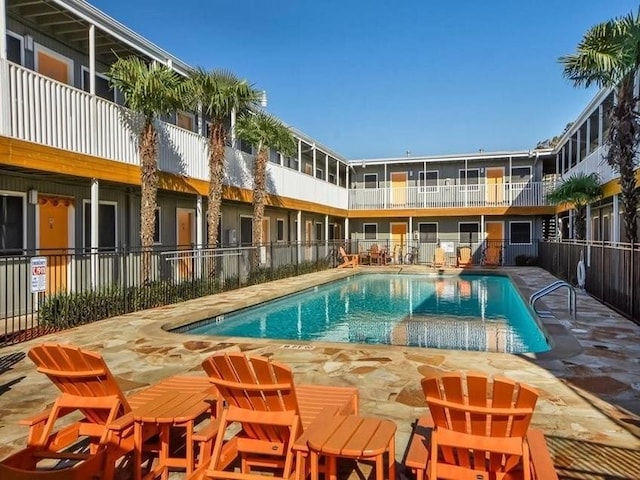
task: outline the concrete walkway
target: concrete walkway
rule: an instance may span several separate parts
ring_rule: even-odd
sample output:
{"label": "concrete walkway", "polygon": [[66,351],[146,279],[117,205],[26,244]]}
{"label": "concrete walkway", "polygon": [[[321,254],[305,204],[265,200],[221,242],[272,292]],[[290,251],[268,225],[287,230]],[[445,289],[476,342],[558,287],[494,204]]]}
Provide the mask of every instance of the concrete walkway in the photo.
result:
{"label": "concrete walkway", "polygon": [[[583,293],[579,293],[577,319],[572,320],[567,313],[566,292],[554,293],[538,303],[539,308],[549,312],[542,321],[556,343],[554,351],[537,355],[519,355],[458,351],[392,346],[267,341],[244,338],[216,338],[166,332],[162,327],[177,326],[230,311],[362,271],[427,272],[424,266],[404,267],[365,267],[321,272],[250,287],[196,300],[105,320],[0,350],[0,458],[24,445],[26,428],[16,424],[19,419],[42,410],[52,403],[57,391],[45,376],[37,373],[25,354],[31,346],[43,342],[72,343],[101,353],[125,391],[129,392],[175,374],[202,374],[199,363],[213,352],[227,349],[268,356],[291,366],[299,382],[321,384],[357,386],[361,393],[361,413],[392,419],[398,426],[397,444],[398,462],[402,458],[411,429],[411,422],[426,412],[419,381],[423,376],[446,371],[469,370],[502,375],[530,384],[541,392],[533,423],[545,432],[559,472],[567,478],[619,479],[639,479],[640,472],[640,327],[618,315]],[[541,268],[502,268],[509,274],[525,297],[556,279]],[[282,348],[291,343],[309,345],[307,349]]]}

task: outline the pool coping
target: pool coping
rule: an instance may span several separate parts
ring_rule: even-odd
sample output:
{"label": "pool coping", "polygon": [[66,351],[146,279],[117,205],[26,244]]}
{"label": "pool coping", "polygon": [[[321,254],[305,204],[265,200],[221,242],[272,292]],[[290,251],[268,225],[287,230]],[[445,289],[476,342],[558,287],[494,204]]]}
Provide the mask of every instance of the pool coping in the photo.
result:
{"label": "pool coping", "polygon": [[[556,360],[570,358],[583,352],[582,346],[572,333],[552,314],[540,316],[529,306],[527,299],[533,292],[515,271],[510,271],[509,267],[489,268],[476,267],[463,269],[457,268],[437,269],[421,266],[381,266],[371,267],[362,266],[352,269],[335,269],[321,272],[321,276],[316,272],[295,277],[299,281],[290,285],[291,278],[276,280],[268,284],[279,286],[271,293],[259,292],[266,284],[253,285],[208,297],[223,297],[228,294],[247,293],[241,297],[214,304],[205,304],[200,308],[193,308],[179,320],[164,323],[158,327],[157,323],[143,328],[150,328],[149,333],[165,335],[188,335],[192,338],[205,338],[222,343],[235,344],[249,342],[270,345],[306,345],[309,341],[281,339],[263,339],[247,337],[228,337],[175,331],[199,322],[257,305],[348,277],[365,273],[376,273],[417,274],[429,276],[459,276],[463,274],[505,276],[512,281],[526,306],[547,339],[550,346],[548,351],[536,353],[520,353],[512,354],[535,360]],[[350,345],[356,348],[376,347],[376,344],[343,343],[322,341],[323,345],[342,347]],[[400,345],[388,345],[389,347],[408,348],[424,348]],[[542,298],[539,303],[547,307]],[[196,303],[201,299],[189,301]],[[170,308],[170,305],[159,309]],[[447,349],[435,349],[454,351]]]}

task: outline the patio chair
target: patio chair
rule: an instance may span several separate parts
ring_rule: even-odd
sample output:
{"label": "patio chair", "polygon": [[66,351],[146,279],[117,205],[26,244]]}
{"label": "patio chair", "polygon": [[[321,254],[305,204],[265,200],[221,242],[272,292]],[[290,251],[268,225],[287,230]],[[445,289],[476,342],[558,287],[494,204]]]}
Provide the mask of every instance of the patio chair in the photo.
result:
{"label": "patio chair", "polygon": [[457,262],[457,266],[462,268],[467,267],[472,265],[472,261],[471,248],[467,246],[465,247],[460,247],[458,250]]}
{"label": "patio chair", "polygon": [[446,264],[446,255],[444,249],[441,247],[436,247],[434,254],[433,267],[444,267]]}
{"label": "patio chair", "polygon": [[[274,471],[274,478],[286,480],[294,476],[296,465],[292,448],[295,441],[315,420],[329,409],[335,414],[358,414],[358,392],[357,388],[310,385],[294,385],[291,369],[287,366],[259,356],[247,356],[241,353],[218,353],[208,358],[202,364],[212,383],[216,386],[227,405],[221,416],[210,463],[198,469],[189,479],[218,478],[250,479],[256,478],[251,469],[257,467]],[[238,422],[242,427],[241,431],[228,440],[225,434],[230,424]],[[236,458],[240,458],[240,472],[225,471]]]}
{"label": "patio chair", "polygon": [[494,245],[490,245],[485,248],[484,255],[484,265],[489,266],[500,266],[501,262],[502,250],[500,246]]}
{"label": "patio chair", "polygon": [[[28,353],[29,358],[35,363],[39,372],[46,374],[61,392],[51,408],[22,421],[29,429],[26,448],[0,461],[0,478],[21,480],[30,478],[57,479],[89,479],[95,477],[109,479],[113,478],[116,462],[122,456],[134,450],[134,425],[132,408],[154,401],[166,390],[173,388],[172,380],[176,379],[176,388],[183,390],[210,388],[203,380],[191,382],[186,386],[182,380],[186,377],[173,377],[162,382],[162,388],[153,395],[148,394],[155,386],[141,391],[127,399],[103,359],[99,354],[70,345],[43,344],[32,348]],[[41,470],[37,463],[47,459],[70,462],[71,468],[60,468],[57,464],[53,470]],[[84,418],[62,427],[55,426],[59,420],[75,411],[81,413]],[[144,440],[149,439],[157,433],[154,429],[149,429]],[[88,443],[88,448],[82,448],[84,442]]]}
{"label": "patio chair", "polygon": [[355,268],[359,263],[359,254],[347,254],[343,246],[339,246],[339,252],[341,257],[344,261],[337,268],[344,268],[348,267]]}
{"label": "patio chair", "polygon": [[514,480],[558,480],[543,434],[529,426],[538,395],[531,387],[502,378],[489,379],[486,375],[453,373],[423,379],[421,383],[431,415],[430,419],[425,417],[419,420],[410,442],[405,464],[415,472],[417,480],[423,480],[426,472],[428,480],[445,479],[493,479],[498,478]]}
{"label": "patio chair", "polygon": [[385,255],[384,251],[380,248],[378,244],[372,244],[369,250],[369,259],[370,265],[383,265],[385,262],[385,258],[384,260]]}

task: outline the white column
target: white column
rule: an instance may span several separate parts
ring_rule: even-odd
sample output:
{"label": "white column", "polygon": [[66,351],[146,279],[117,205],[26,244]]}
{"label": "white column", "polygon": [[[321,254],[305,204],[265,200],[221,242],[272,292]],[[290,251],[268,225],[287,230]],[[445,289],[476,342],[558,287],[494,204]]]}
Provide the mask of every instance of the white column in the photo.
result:
{"label": "white column", "polygon": [[572,135],[569,139],[568,146],[568,155],[567,170],[568,170],[573,167],[572,166],[571,164],[573,153],[573,146]]}
{"label": "white column", "polygon": [[[602,104],[600,104],[598,108],[598,147],[601,147],[603,145],[604,123],[604,108]],[[599,155],[602,156],[602,154]]]}
{"label": "white column", "polygon": [[284,156],[279,152],[278,151],[279,165],[282,166],[284,165]]}
{"label": "white column", "polygon": [[575,240],[574,233],[574,224],[573,211],[569,210],[568,214],[569,228],[569,239]]}
{"label": "white column", "polygon": [[344,221],[344,236],[345,240],[350,240],[349,223],[349,218],[345,218]]}
{"label": "white column", "polygon": [[560,173],[561,173],[561,176],[563,176],[565,171],[566,165],[566,145],[564,145],[561,151],[562,157],[561,167],[562,166]]}
{"label": "white column", "polygon": [[[203,266],[201,254],[202,247],[205,243],[204,238],[204,226],[203,203],[203,197],[200,195],[196,195],[196,210],[195,214],[196,232],[196,249],[197,251],[195,263],[195,270],[196,278],[202,278]],[[217,240],[222,243],[222,238]]]}
{"label": "white column", "polygon": [[[413,231],[413,218],[411,215],[408,219],[408,231],[409,229],[408,236],[408,240],[407,245],[409,246],[413,246],[414,242]],[[404,253],[409,253],[410,251],[408,247],[406,252]]]}
{"label": "white column", "polygon": [[204,116],[203,107],[201,102],[198,102],[197,110],[198,114],[198,126],[197,133],[202,136],[206,135],[205,123],[204,122]]}
{"label": "white column", "polygon": [[328,253],[329,235],[329,216],[327,215],[325,215],[325,246],[327,250],[326,250]]}
{"label": "white column", "polygon": [[[392,187],[391,182],[387,181],[388,177],[387,166],[388,165],[384,164],[384,176],[383,181],[384,189],[384,193],[383,208],[385,209],[387,208],[388,196],[390,201],[390,197],[392,194]],[[377,186],[380,187],[380,185]]]}
{"label": "white column", "polygon": [[236,131],[237,113],[235,108],[231,110],[230,123],[230,135],[231,147],[235,149],[236,147],[237,149],[236,140]]}
{"label": "white column", "polygon": [[576,150],[577,148],[576,155],[576,164],[580,163],[581,159],[580,157],[581,151],[581,128],[577,128],[579,129],[576,132]]}
{"label": "white column", "polygon": [[592,234],[591,209],[591,205],[587,205],[586,208],[586,225],[585,234],[585,238],[589,243],[592,239]]}
{"label": "white column", "polygon": [[327,154],[325,154],[325,163],[324,176],[324,180],[327,181],[329,180],[329,155]]}
{"label": "white column", "polygon": [[0,135],[9,135],[10,131],[9,93],[8,85],[9,81],[7,57],[6,32],[6,0],[0,0],[0,84],[3,88],[0,88]]}
{"label": "white column", "polygon": [[90,196],[90,206],[91,228],[90,234],[91,242],[91,283],[92,289],[98,288],[98,269],[99,229],[99,183],[97,179],[91,179]]}
{"label": "white column", "polygon": [[585,159],[591,152],[590,153],[591,136],[591,116],[587,118],[586,125],[586,129],[585,148]]}
{"label": "white column", "polygon": [[620,242],[620,218],[619,199],[619,195],[617,194],[613,196],[613,204],[612,217],[611,222],[612,234],[611,238],[613,242]]}
{"label": "white column", "polygon": [[315,144],[316,143],[312,144],[312,156],[313,168],[312,175],[315,179],[316,178],[316,174],[317,168],[316,170],[317,164],[317,150]]}
{"label": "white column", "polygon": [[302,142],[299,138],[298,141],[298,149],[297,153],[298,163],[298,171],[301,172],[302,170]]}
{"label": "white column", "polygon": [[481,214],[480,229],[480,238],[482,242],[483,244],[485,239],[486,241],[485,234],[485,218],[484,213],[482,216]]}
{"label": "white column", "polygon": [[89,92],[91,96],[90,99],[90,119],[89,132],[90,152],[94,155],[98,154],[96,136],[97,114],[95,90],[96,84],[95,80],[96,78],[95,55],[95,25],[91,24],[89,28]]}
{"label": "white column", "polygon": [[[340,184],[340,163],[336,158],[336,185],[339,186]],[[347,170],[348,172],[348,168],[347,166]],[[348,189],[348,184],[347,187]]]}
{"label": "white column", "polygon": [[297,255],[298,263],[300,263],[302,255],[302,250],[301,246],[302,238],[302,214],[301,210],[298,210],[297,215],[297,227],[296,231],[297,245]]}

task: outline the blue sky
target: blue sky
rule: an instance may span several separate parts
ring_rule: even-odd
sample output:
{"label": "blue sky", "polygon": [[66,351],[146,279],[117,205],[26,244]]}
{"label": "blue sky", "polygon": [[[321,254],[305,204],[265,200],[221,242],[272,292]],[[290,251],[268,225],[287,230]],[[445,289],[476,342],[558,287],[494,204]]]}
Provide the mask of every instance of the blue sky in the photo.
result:
{"label": "blue sky", "polygon": [[404,156],[408,150],[413,156],[497,150],[526,149],[558,133],[581,112],[596,91],[574,88],[563,76],[557,57],[574,51],[584,32],[596,23],[637,10],[638,3],[628,0],[504,0],[414,1],[394,2],[387,0],[238,0],[234,1],[90,0],[92,4],[191,65],[228,69],[268,92],[269,111],[347,158],[362,158]]}

